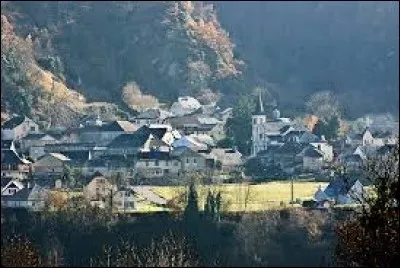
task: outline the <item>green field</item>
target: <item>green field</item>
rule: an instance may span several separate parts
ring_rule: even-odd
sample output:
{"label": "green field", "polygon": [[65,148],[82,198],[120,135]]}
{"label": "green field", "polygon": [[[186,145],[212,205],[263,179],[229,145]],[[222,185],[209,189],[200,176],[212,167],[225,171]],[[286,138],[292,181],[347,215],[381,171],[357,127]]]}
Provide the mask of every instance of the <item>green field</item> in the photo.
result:
{"label": "green field", "polygon": [[[247,211],[259,211],[290,206],[291,194],[291,181],[278,181],[252,185],[243,183],[241,184],[217,184],[197,187],[199,199],[199,209],[203,208],[206,197],[209,190],[216,192],[221,190],[222,202],[222,210],[226,212]],[[185,195],[187,191],[187,187],[183,186],[155,186],[150,189],[155,193],[176,205],[176,207],[182,209],[186,203],[186,199]],[[319,186],[325,187],[328,183],[324,182],[313,182],[303,181],[293,183],[294,195],[294,200],[299,199],[302,201],[313,197]],[[169,210],[153,204],[139,196],[136,204],[137,210],[129,213],[142,213]],[[70,197],[82,195],[82,192],[77,191],[70,192]],[[293,206],[300,206],[296,204]]]}
{"label": "green field", "polygon": [[[256,185],[240,184],[225,184],[205,186],[199,186],[197,190],[199,198],[199,207],[203,209],[208,190],[215,191],[221,191],[222,199],[222,207],[223,211],[228,211],[232,212],[237,211],[259,211],[288,206],[291,199],[291,185],[290,181],[280,181],[278,182],[270,182]],[[184,207],[185,199],[184,195],[188,188],[181,186],[156,186],[151,188],[154,192],[168,200],[173,200],[176,205],[180,207]],[[328,184],[325,182],[294,182],[293,186],[294,192],[294,200],[298,199],[303,200],[312,198],[320,185],[323,187]]]}

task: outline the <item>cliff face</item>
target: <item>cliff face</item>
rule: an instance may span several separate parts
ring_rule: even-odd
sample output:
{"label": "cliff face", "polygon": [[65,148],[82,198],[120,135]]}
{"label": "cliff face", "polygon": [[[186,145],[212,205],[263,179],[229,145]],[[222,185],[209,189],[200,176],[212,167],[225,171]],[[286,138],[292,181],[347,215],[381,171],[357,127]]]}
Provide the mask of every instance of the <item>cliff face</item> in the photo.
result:
{"label": "cliff face", "polygon": [[[398,111],[398,32],[398,16],[398,3],[333,3],[317,2],[281,4],[270,2],[174,2],[66,2],[12,2],[2,1],[2,48],[11,39],[18,43],[17,49],[2,50],[2,94],[2,111],[45,113],[39,99],[53,99],[55,103],[72,102],[74,106],[67,109],[80,112],[86,106],[85,102],[102,101],[113,102],[125,108],[123,89],[132,84],[141,89],[138,94],[153,95],[163,103],[170,103],[180,95],[187,94],[208,99],[211,91],[223,94],[222,101],[231,106],[239,94],[248,92],[256,85],[265,84],[284,110],[299,110],[303,108],[307,96],[318,90],[330,90],[337,94],[343,105],[348,107],[348,114],[356,115],[371,112]],[[46,94],[46,88],[53,88],[52,75],[65,98],[59,98],[57,94]],[[23,80],[21,74],[32,73],[28,67],[40,74],[39,79]]]}

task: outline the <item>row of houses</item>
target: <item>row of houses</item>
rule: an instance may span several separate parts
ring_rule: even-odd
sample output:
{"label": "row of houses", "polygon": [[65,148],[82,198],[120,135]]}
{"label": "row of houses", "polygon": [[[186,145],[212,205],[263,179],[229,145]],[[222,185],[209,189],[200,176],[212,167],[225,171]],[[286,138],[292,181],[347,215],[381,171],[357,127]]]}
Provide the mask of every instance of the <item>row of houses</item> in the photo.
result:
{"label": "row of houses", "polygon": [[261,94],[260,94],[257,102],[256,111],[252,116],[252,157],[260,159],[262,163],[268,166],[278,166],[285,172],[290,174],[302,172],[311,172],[320,173],[337,164],[342,164],[348,167],[349,170],[358,170],[364,165],[368,158],[376,155],[383,154],[396,144],[398,137],[398,125],[390,130],[386,127],[380,131],[375,127],[375,131],[373,134],[368,126],[362,133],[350,133],[343,138],[335,141],[328,141],[322,136],[320,137],[312,133],[302,125],[298,125],[288,118],[281,117],[279,110],[275,108],[271,113],[264,109]]}

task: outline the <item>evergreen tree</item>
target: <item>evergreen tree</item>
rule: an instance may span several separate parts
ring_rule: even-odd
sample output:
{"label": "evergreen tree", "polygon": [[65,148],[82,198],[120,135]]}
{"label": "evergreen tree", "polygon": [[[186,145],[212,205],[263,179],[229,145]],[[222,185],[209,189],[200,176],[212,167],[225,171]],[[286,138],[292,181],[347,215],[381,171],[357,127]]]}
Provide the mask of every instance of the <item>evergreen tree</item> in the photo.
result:
{"label": "evergreen tree", "polygon": [[198,220],[199,216],[198,201],[198,196],[196,190],[195,184],[192,182],[189,187],[187,203],[187,205],[184,212],[184,216],[185,220],[190,221],[190,222]]}

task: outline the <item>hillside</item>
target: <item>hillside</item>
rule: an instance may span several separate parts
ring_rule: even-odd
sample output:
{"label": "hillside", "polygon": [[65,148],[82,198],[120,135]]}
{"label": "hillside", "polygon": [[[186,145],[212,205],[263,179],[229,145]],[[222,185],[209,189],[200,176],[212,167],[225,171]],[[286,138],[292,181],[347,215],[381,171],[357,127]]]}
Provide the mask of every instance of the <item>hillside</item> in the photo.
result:
{"label": "hillside", "polygon": [[[74,106],[69,110],[80,113],[86,102],[108,102],[117,104],[121,108],[128,110],[127,99],[136,99],[123,94],[123,89],[134,84],[139,97],[145,96],[154,103],[170,103],[180,95],[187,94],[200,97],[210,91],[222,94],[222,105],[232,105],[240,94],[250,92],[256,85],[266,85],[271,94],[277,99],[284,113],[289,114],[303,109],[306,100],[314,91],[329,90],[338,95],[347,116],[357,116],[369,112],[398,112],[398,3],[390,2],[353,3],[305,2],[279,4],[272,2],[254,2],[250,4],[243,2],[144,2],[140,1],[120,2],[45,2],[16,2],[2,1],[2,46],[6,36],[3,32],[3,20],[21,46],[15,51],[6,53],[2,50],[2,91],[7,93],[2,99],[2,111],[44,113],[45,109],[33,101],[38,98],[37,92],[45,92],[49,85],[49,77],[54,75],[64,97],[73,94],[77,98],[68,99]],[[19,59],[21,63],[18,72],[27,73],[26,66],[33,66],[43,78],[36,86],[31,80],[23,87],[3,64],[4,60],[12,54]],[[67,99],[53,95],[55,103],[63,103]]]}
{"label": "hillside", "polygon": [[323,1],[291,2],[258,1],[250,3],[242,2],[219,2],[214,2],[222,26],[231,33],[232,41],[237,45],[236,50],[248,66],[254,80],[265,80],[276,86],[275,95],[285,107],[302,107],[307,96],[318,90],[330,90],[340,97],[340,102],[346,107],[346,115],[361,116],[367,112],[376,113],[390,112],[398,114],[399,101],[399,5],[397,1],[379,1],[327,2]]}
{"label": "hillside", "polygon": [[88,101],[106,101],[121,103],[122,88],[127,84],[133,82],[139,85],[142,91],[154,95],[165,102],[171,101],[183,93],[199,96],[206,90],[222,80],[241,75],[240,67],[242,63],[234,58],[233,47],[228,35],[219,25],[212,7],[202,3],[182,2],[138,2],[107,2],[101,3],[81,2],[77,3],[67,2],[10,2],[6,4],[3,13],[13,24],[19,36],[30,36],[33,43],[33,51],[34,57],[41,67],[50,69],[70,87],[75,88],[86,97]]}

